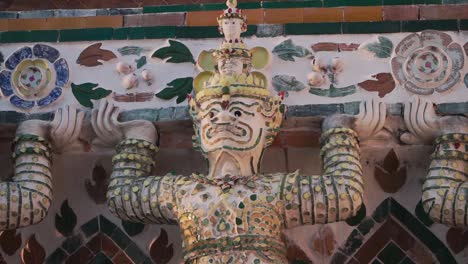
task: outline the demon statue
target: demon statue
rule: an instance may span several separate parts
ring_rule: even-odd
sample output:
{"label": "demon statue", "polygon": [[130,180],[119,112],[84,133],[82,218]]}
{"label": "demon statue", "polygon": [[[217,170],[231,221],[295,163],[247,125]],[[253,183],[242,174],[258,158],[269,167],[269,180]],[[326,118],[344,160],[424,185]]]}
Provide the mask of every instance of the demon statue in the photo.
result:
{"label": "demon statue", "polygon": [[148,176],[154,164],[153,157],[158,150],[156,129],[151,122],[142,120],[118,122],[119,109],[104,100],[98,109],[92,113],[92,125],[98,137],[109,144],[120,142],[117,146],[117,153],[113,158],[113,171],[107,195],[109,209],[120,218],[134,222],[179,224],[182,234],[185,263],[287,263],[285,242],[281,238],[282,230],[302,225],[342,221],[355,215],[363,203],[363,184],[360,160],[359,139],[364,139],[378,132],[384,126],[386,109],[384,103],[373,100],[362,103],[359,116],[341,115],[331,116],[325,119],[320,143],[324,175],[302,175],[298,171],[291,173],[259,174],[259,169],[263,152],[272,142],[282,122],[283,108],[281,96],[272,96],[266,88],[267,80],[263,74],[250,70],[263,68],[268,65],[269,53],[263,48],[247,49],[239,35],[246,30],[246,19],[234,2],[227,2],[228,7],[218,19],[220,31],[225,37],[219,49],[202,52],[198,60],[199,67],[204,70],[194,81],[196,93],[189,103],[195,134],[193,138],[194,146],[208,159],[209,173],[180,176]]}
{"label": "demon statue", "polygon": [[57,152],[62,151],[70,146],[78,137],[80,133],[83,120],[85,113],[77,111],[73,105],[57,111],[52,122],[37,120],[30,120],[22,122],[17,129],[13,147],[14,173],[13,177],[10,182],[0,182],[0,230],[13,229],[27,226],[38,223],[45,218],[52,201],[52,175],[51,170],[52,148]]}
{"label": "demon statue", "polygon": [[468,227],[468,204],[466,200],[468,196],[468,118],[461,116],[448,116],[440,117],[436,115],[432,102],[427,101],[418,97],[414,97],[412,102],[405,104],[404,115],[404,120],[409,132],[402,135],[401,140],[406,143],[411,144],[429,144],[434,143],[434,151],[432,155],[429,170],[424,182],[422,200],[423,206],[428,215],[436,222],[451,226],[455,226]]}

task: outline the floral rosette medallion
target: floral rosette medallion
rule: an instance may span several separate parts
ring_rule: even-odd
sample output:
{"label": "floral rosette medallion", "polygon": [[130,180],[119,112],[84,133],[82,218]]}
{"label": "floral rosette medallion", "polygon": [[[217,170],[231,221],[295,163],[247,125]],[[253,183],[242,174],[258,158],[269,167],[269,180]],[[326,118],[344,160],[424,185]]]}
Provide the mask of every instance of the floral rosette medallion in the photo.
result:
{"label": "floral rosette medallion", "polygon": [[461,77],[460,71],[463,67],[464,63],[464,56],[462,47],[457,43],[452,43],[452,39],[449,34],[431,30],[427,30],[418,34],[414,33],[404,38],[398,45],[395,50],[396,55],[392,60],[392,70],[395,77],[406,89],[413,93],[424,95],[432,94],[434,91],[441,92],[447,91],[460,81]]}
{"label": "floral rosette medallion", "polygon": [[0,72],[0,87],[1,91],[5,97],[9,97],[10,102],[15,106],[19,108],[28,109],[32,108],[36,105],[42,107],[52,104],[61,96],[63,88],[68,84],[69,78],[69,70],[68,65],[65,59],[61,58],[58,50],[50,46],[42,44],[37,44],[32,47],[24,47],[15,52],[6,60],[5,65],[6,69]]}

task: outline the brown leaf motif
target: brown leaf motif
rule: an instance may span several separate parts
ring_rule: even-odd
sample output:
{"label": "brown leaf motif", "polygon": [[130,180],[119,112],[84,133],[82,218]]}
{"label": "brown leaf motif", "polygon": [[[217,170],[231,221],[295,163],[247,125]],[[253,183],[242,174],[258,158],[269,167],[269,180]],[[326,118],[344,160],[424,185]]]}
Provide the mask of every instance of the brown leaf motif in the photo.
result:
{"label": "brown leaf motif", "polygon": [[16,230],[6,230],[1,233],[0,238],[0,245],[2,249],[6,254],[10,256],[14,255],[17,250],[21,247],[22,243],[21,233],[16,233]]}
{"label": "brown leaf motif", "polygon": [[163,229],[161,227],[161,231],[159,237],[151,243],[149,251],[152,259],[156,264],[165,264],[169,262],[173,256],[173,245],[172,243],[168,245],[168,237],[167,232]]}
{"label": "brown leaf motif", "polygon": [[397,156],[393,148],[385,157],[382,165],[378,164],[375,165],[374,175],[376,180],[381,188],[387,193],[395,193],[404,185],[406,181],[407,173],[406,166],[401,166]]}
{"label": "brown leaf motif", "polygon": [[312,264],[312,262],[307,256],[301,248],[295,244],[291,244],[293,245],[289,245],[287,251],[287,258],[289,261],[289,263],[293,263],[297,262],[304,263]]}
{"label": "brown leaf motif", "polygon": [[334,251],[334,250],[336,243],[334,236],[333,230],[328,226],[323,227],[319,229],[319,230],[314,236],[312,240],[312,250],[322,256],[331,256]]}
{"label": "brown leaf motif", "polygon": [[[109,182],[108,175],[103,166],[98,164],[94,167],[92,175],[92,181],[88,179],[85,180],[85,187],[88,194],[93,200],[96,204],[104,204],[106,201],[106,195],[107,189]],[[94,185],[93,183],[94,180]]]}
{"label": "brown leaf motif", "polygon": [[40,264],[44,263],[45,258],[46,254],[44,248],[40,245],[36,239],[34,233],[29,239],[24,248],[22,249],[21,254],[22,262],[25,264]]}
{"label": "brown leaf motif", "polygon": [[446,235],[447,243],[451,250],[456,254],[460,253],[463,250],[468,246],[468,230],[461,228],[457,228],[453,227],[448,230]]}
{"label": "brown leaf motif", "polygon": [[122,94],[114,93],[113,95],[113,99],[118,102],[142,102],[151,101],[154,97],[154,93],[149,92],[146,92],[142,93],[132,93]]}
{"label": "brown leaf motif", "polygon": [[378,92],[378,96],[382,98],[387,94],[393,91],[396,85],[392,75],[391,73],[379,73],[377,74],[372,76],[372,77],[378,80],[367,80],[358,84],[358,86],[366,90],[371,92],[376,91]]}
{"label": "brown leaf motif", "polygon": [[116,58],[116,56],[112,51],[101,49],[102,43],[96,43],[84,49],[80,54],[76,62],[77,64],[88,67],[92,67],[100,65],[102,65],[103,64],[99,61],[108,61],[112,59]]}

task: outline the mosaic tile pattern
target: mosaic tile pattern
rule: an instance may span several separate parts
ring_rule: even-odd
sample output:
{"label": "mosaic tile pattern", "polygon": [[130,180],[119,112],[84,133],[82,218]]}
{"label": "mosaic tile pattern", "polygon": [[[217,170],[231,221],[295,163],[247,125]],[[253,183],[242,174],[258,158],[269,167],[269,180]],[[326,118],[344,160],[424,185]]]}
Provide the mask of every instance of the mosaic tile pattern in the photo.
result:
{"label": "mosaic tile pattern", "polygon": [[63,263],[113,263],[117,264],[124,263],[152,263],[151,259],[144,254],[139,248],[128,236],[124,231],[105,217],[101,215],[92,219],[85,223],[80,227],[81,233],[66,238],[62,245],[50,254],[47,258],[46,263],[50,264]]}

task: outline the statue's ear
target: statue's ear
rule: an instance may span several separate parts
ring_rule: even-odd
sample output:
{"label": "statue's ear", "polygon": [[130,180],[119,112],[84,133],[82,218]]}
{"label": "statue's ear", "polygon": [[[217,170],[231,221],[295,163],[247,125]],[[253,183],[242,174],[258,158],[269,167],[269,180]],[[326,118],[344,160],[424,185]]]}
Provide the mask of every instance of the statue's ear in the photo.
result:
{"label": "statue's ear", "polygon": [[213,57],[213,52],[209,51],[202,51],[199,55],[197,61],[197,66],[198,66],[200,70],[207,71],[212,71],[215,69],[216,61],[214,55]]}
{"label": "statue's ear", "polygon": [[268,80],[264,74],[260,72],[256,71],[252,71],[254,72],[249,73],[253,76],[255,80],[255,84],[260,86],[267,87],[268,85]]}
{"label": "statue's ear", "polygon": [[206,81],[207,81],[214,75],[213,72],[209,71],[203,71],[196,76],[193,82],[193,86],[195,90],[196,94],[204,88],[203,86]]}
{"label": "statue's ear", "polygon": [[255,69],[261,69],[265,67],[269,64],[271,57],[271,56],[268,50],[262,47],[255,47],[250,50],[250,51],[252,55],[252,61],[251,59],[252,65]]}

